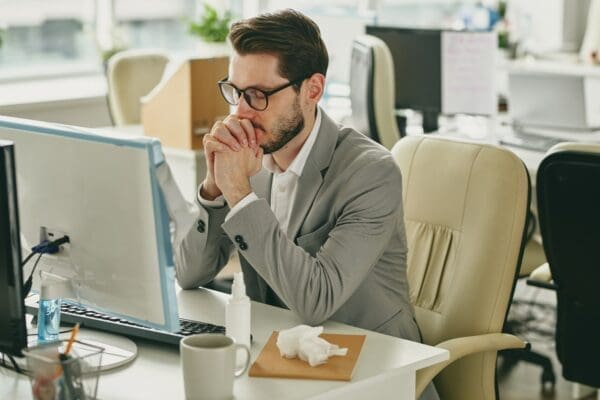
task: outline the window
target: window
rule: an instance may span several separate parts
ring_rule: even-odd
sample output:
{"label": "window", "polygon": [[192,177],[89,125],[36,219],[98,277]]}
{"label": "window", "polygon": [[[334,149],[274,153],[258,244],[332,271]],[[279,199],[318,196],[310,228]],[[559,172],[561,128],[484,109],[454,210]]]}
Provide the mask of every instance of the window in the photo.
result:
{"label": "window", "polygon": [[94,0],[0,0],[0,26],[3,30],[2,35],[2,47],[0,47],[0,80],[22,78],[28,76],[51,76],[60,71],[79,72],[83,71],[98,70],[99,66],[93,32]]}
{"label": "window", "polygon": [[187,34],[187,17],[195,14],[197,2],[193,0],[173,0],[169,1],[159,0],[115,0],[115,17],[118,31],[125,46],[129,48],[163,48],[169,51],[192,49],[196,39]]}
{"label": "window", "polygon": [[187,18],[195,15],[197,8],[201,8],[202,2],[193,0],[51,0],[0,0],[0,25],[2,40],[0,51],[0,82],[103,73],[102,62],[117,50],[129,48],[157,48],[173,53],[193,50],[197,39],[187,34]]}

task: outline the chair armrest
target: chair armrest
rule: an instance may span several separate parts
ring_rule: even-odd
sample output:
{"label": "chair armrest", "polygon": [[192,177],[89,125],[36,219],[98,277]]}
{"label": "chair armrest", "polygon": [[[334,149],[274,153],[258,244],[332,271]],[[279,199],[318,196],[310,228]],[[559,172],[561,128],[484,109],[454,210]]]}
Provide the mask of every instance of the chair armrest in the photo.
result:
{"label": "chair armrest", "polygon": [[552,282],[552,277],[548,262],[538,266],[535,270],[534,269],[527,280],[527,285],[533,286],[556,290],[557,286]]}
{"label": "chair armrest", "polygon": [[530,344],[513,335],[502,333],[491,333],[474,336],[455,338],[439,343],[436,347],[447,349],[450,354],[449,359],[441,363],[436,364],[427,368],[417,371],[416,394],[416,399],[420,396],[427,385],[440,372],[447,366],[457,360],[469,355],[482,352],[493,351],[498,351],[507,349],[528,348]]}

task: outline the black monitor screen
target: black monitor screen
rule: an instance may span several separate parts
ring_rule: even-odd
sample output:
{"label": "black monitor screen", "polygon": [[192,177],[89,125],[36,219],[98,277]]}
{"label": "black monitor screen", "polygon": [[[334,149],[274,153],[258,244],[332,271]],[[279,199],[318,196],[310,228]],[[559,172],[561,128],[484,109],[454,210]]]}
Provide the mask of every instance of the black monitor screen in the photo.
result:
{"label": "black monitor screen", "polygon": [[27,346],[24,305],[22,290],[23,281],[21,267],[21,255],[18,216],[16,179],[15,175],[14,148],[12,143],[0,140],[0,352],[17,356],[21,355],[21,350]]}
{"label": "black monitor screen", "polygon": [[393,27],[367,26],[366,33],[379,38],[385,42],[389,48],[393,58],[395,81],[395,105],[397,109],[407,108],[424,111],[441,112],[441,31],[437,30],[399,28]]}

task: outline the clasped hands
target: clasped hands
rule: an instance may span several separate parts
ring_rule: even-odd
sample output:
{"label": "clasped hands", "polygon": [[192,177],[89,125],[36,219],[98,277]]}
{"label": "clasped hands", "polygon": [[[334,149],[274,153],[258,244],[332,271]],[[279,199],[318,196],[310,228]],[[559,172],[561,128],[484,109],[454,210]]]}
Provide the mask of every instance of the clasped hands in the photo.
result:
{"label": "clasped hands", "polygon": [[231,208],[252,191],[249,178],[259,172],[262,167],[263,150],[258,144],[257,134],[252,124],[249,120],[230,115],[224,121],[215,123],[210,133],[204,136],[203,143],[207,166],[207,175],[202,185],[201,196],[208,200],[213,200],[222,194]]}

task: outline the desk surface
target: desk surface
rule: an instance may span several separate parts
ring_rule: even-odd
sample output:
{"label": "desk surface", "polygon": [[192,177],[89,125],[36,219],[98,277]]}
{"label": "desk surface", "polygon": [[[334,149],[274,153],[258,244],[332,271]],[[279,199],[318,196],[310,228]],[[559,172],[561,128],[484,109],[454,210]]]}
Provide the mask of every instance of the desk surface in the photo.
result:
{"label": "desk surface", "polygon": [[[256,378],[250,378],[246,375],[236,380],[234,388],[235,399],[282,399],[327,398],[363,398],[366,393],[373,394],[374,398],[381,398],[378,394],[398,394],[400,378],[408,377],[414,380],[414,371],[448,359],[449,355],[446,350],[364,330],[329,321],[325,326],[325,332],[336,333],[367,334],[366,339],[355,369],[352,381],[345,382]],[[150,342],[137,340],[139,355],[132,364],[101,375],[99,385],[99,399],[184,399],[183,381],[178,350]],[[181,316],[224,325],[224,312],[227,295],[204,289],[187,291],[178,290],[178,299]],[[302,322],[290,311],[252,302],[252,330],[254,338],[251,351],[252,361],[256,359],[272,331],[290,328]],[[32,399],[31,392],[28,379],[0,367],[0,399]]]}

